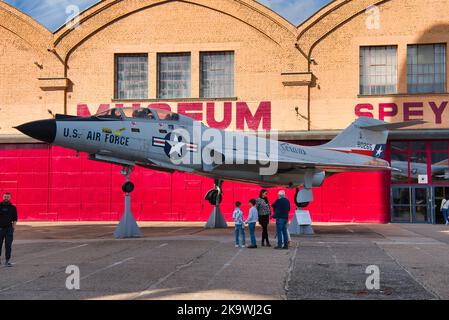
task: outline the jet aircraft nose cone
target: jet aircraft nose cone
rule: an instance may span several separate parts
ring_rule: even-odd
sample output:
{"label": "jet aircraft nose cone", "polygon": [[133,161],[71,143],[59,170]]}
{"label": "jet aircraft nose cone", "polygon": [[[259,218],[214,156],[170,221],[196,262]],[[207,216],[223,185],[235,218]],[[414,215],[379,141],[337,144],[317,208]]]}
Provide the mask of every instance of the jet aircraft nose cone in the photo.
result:
{"label": "jet aircraft nose cone", "polygon": [[38,140],[49,143],[53,143],[55,139],[56,133],[56,121],[53,119],[49,119],[43,120],[34,121],[23,124],[16,127],[15,128],[24,134]]}

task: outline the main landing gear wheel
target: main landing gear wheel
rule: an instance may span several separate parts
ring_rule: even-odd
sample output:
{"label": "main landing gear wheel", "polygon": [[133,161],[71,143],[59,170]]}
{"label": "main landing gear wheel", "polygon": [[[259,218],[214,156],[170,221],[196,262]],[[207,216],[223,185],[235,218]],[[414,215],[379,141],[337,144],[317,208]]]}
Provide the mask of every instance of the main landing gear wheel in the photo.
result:
{"label": "main landing gear wheel", "polygon": [[312,221],[310,216],[310,212],[304,208],[310,203],[310,201],[306,202],[299,202],[298,199],[300,190],[297,187],[295,195],[294,200],[296,207],[295,213],[288,227],[288,230],[291,235],[313,235],[314,233],[312,226]]}
{"label": "main landing gear wheel", "polygon": [[294,201],[297,208],[304,208],[308,206],[310,202],[299,202],[297,201],[297,197],[299,192],[299,188],[296,188],[295,196],[294,197]]}
{"label": "main landing gear wheel", "polygon": [[208,200],[211,205],[215,206],[206,224],[205,228],[227,228],[227,224],[219,208],[219,204],[221,203],[222,199],[222,181],[218,179],[215,179],[214,184],[214,189],[208,191],[205,197],[205,200]]}
{"label": "main landing gear wheel", "polygon": [[206,193],[205,200],[208,200],[211,205],[215,206],[221,204],[222,200],[222,193],[215,189],[211,189],[207,194]]}

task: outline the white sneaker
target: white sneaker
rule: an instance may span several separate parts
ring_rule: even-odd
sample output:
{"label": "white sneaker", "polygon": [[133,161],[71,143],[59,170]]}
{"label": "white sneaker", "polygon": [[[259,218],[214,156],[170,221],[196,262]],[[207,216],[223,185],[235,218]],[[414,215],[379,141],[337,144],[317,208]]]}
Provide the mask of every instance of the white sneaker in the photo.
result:
{"label": "white sneaker", "polygon": [[239,245],[235,245],[235,248],[239,248],[240,246]]}
{"label": "white sneaker", "polygon": [[240,248],[245,248],[247,246],[243,245],[240,245]]}

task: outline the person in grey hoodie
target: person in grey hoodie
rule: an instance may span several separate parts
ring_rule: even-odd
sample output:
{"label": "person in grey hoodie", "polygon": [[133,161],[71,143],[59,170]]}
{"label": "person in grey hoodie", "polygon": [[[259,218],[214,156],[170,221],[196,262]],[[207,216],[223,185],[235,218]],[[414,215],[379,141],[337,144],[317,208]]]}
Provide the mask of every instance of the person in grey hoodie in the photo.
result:
{"label": "person in grey hoodie", "polygon": [[250,235],[251,245],[247,247],[251,249],[253,248],[257,248],[255,233],[256,222],[258,221],[258,212],[255,206],[256,204],[256,200],[254,199],[250,199],[249,202],[250,206],[249,215],[246,221],[245,222],[248,226]]}

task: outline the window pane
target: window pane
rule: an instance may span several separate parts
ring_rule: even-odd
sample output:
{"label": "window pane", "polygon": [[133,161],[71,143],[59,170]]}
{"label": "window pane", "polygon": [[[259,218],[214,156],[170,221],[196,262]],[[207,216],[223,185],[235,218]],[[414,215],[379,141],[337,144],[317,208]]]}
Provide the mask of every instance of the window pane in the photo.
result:
{"label": "window pane", "polygon": [[392,191],[393,191],[393,197],[392,201],[394,205],[404,205],[409,206],[411,205],[410,198],[410,190],[408,187],[402,188],[398,188],[394,187]]}
{"label": "window pane", "polygon": [[411,141],[410,144],[410,150],[427,150],[427,146],[425,141]]}
{"label": "window pane", "polygon": [[448,142],[446,141],[433,141],[435,142],[431,142],[431,149],[434,150],[442,150],[447,151],[448,149]]}
{"label": "window pane", "polygon": [[411,220],[411,207],[409,206],[393,206],[393,212],[392,221],[395,222],[410,222]]}
{"label": "window pane", "polygon": [[446,44],[432,44],[428,45],[408,45],[407,62],[408,66],[407,70],[408,88],[408,93],[441,93],[446,91],[446,61],[445,63],[446,48]]}
{"label": "window pane", "polygon": [[446,152],[432,152],[431,157],[431,161],[432,161],[431,165],[432,183],[449,183],[449,174],[448,157],[448,153]]}
{"label": "window pane", "polygon": [[158,98],[168,99],[175,98],[189,98],[191,89],[191,58],[189,53],[185,54],[158,54]]}
{"label": "window pane", "polygon": [[397,142],[391,142],[391,146],[392,152],[407,152],[408,150],[408,142],[404,142],[401,141]]}
{"label": "window pane", "polygon": [[127,117],[131,117],[137,119],[154,120],[154,116],[150,109],[144,108],[135,108],[137,109],[131,108],[126,108],[122,110],[124,111],[124,112]]}
{"label": "window pane", "polygon": [[393,168],[391,176],[392,183],[408,183],[408,154],[406,153],[392,153],[391,158],[391,167]]}
{"label": "window pane", "polygon": [[393,46],[384,46],[380,47],[360,47],[360,94],[370,95],[371,94],[389,94],[397,92],[397,63],[396,59],[397,51],[397,47]]}
{"label": "window pane", "polygon": [[407,222],[411,221],[411,189],[407,187],[403,188],[392,188],[392,201],[393,205],[392,220],[395,222]]}
{"label": "window pane", "polygon": [[428,206],[427,207],[428,201],[428,199],[427,188],[416,188],[415,191],[415,218],[416,222],[427,222],[429,217]]}
{"label": "window pane", "polygon": [[234,52],[210,52],[208,53],[201,53],[200,58],[200,93],[201,97],[209,98],[234,97]]}
{"label": "window pane", "polygon": [[156,113],[157,113],[159,119],[161,120],[178,121],[179,119],[179,115],[170,111],[161,109],[156,109]]}
{"label": "window pane", "polygon": [[426,65],[433,64],[434,62],[434,49],[433,45],[421,45],[419,46],[418,47],[418,54],[417,58],[419,66],[420,65]]}
{"label": "window pane", "polygon": [[102,112],[95,115],[98,118],[102,118],[106,119],[121,120],[122,118],[122,114],[119,108],[113,108]]}
{"label": "window pane", "polygon": [[418,176],[421,175],[427,175],[427,152],[411,152],[410,155],[410,183],[418,183]]}
{"label": "window pane", "polygon": [[116,56],[115,63],[116,76],[115,85],[116,91],[115,95],[116,99],[148,99],[148,60],[147,55],[120,55]]}

